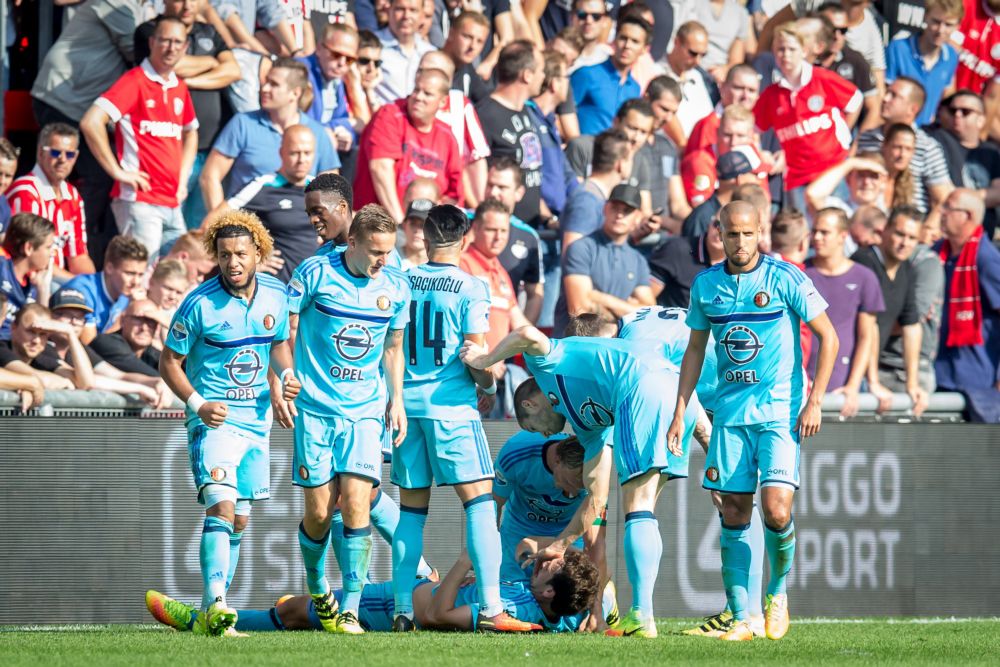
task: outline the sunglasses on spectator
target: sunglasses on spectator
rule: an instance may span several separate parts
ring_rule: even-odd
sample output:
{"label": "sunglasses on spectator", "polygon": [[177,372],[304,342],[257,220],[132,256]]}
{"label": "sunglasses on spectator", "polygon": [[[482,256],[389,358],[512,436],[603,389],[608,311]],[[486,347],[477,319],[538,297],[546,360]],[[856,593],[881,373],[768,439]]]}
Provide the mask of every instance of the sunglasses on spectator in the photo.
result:
{"label": "sunglasses on spectator", "polygon": [[949,110],[953,115],[958,116],[967,116],[979,114],[980,112],[979,110],[970,108],[963,107],[959,107],[949,106]]}
{"label": "sunglasses on spectator", "polygon": [[372,59],[364,57],[360,57],[356,60],[360,66],[367,67],[373,64],[377,68],[381,68],[383,61],[382,59]]}
{"label": "sunglasses on spectator", "polygon": [[45,147],[44,149],[52,159],[57,159],[64,157],[67,159],[73,159],[77,156],[78,152],[77,150],[65,150],[49,147]]}
{"label": "sunglasses on spectator", "polygon": [[330,53],[333,59],[342,59],[348,64],[354,63],[357,59],[356,57],[342,52],[337,51],[324,44],[324,48]]}
{"label": "sunglasses on spectator", "polygon": [[585,21],[588,17],[595,22],[599,21],[607,15],[606,13],[600,13],[588,12],[580,10],[576,12],[577,19],[581,21]]}
{"label": "sunglasses on spectator", "polygon": [[848,27],[834,27],[835,32],[841,35],[845,35],[848,33],[849,29]]}

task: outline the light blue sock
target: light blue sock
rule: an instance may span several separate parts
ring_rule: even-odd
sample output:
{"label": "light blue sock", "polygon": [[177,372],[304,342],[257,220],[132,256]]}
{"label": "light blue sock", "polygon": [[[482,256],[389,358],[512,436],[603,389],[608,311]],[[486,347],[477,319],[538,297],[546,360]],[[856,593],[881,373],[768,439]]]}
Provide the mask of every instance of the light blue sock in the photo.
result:
{"label": "light blue sock", "polygon": [[306,570],[307,585],[310,595],[321,595],[329,592],[330,588],[326,575],[326,554],[331,532],[330,532],[318,539],[313,539],[305,532],[304,525],[300,523],[298,534],[299,544],[304,566]]}
{"label": "light blue sock", "polygon": [[219,517],[207,516],[204,521],[200,545],[200,566],[203,580],[204,590],[202,604],[202,609],[207,610],[210,605],[218,599],[225,600],[226,588],[226,576],[229,569],[230,537],[233,531],[233,523]]}
{"label": "light blue sock", "polygon": [[[400,520],[400,508],[390,496],[380,491],[375,500],[371,503],[370,514],[372,524],[386,542],[392,545],[394,540],[394,535]],[[415,576],[427,577],[432,573],[432,569],[421,555],[418,562]]]}
{"label": "light blue sock", "polygon": [[624,553],[629,581],[633,590],[632,609],[640,611],[644,619],[653,618],[653,592],[662,554],[662,540],[654,513],[649,511],[638,511],[625,514]]}
{"label": "light blue sock", "polygon": [[341,605],[341,611],[352,611],[357,616],[364,584],[367,579],[372,547],[371,524],[359,528],[344,527],[344,540],[343,553],[346,569],[342,570],[343,592],[343,599]]}
{"label": "light blue sock", "polygon": [[721,532],[720,541],[722,561],[722,576],[729,608],[735,618],[739,620],[747,620],[749,570],[752,557],[749,539],[750,523],[738,526],[728,526],[723,522]]}
{"label": "light blue sock", "polygon": [[504,610],[500,595],[499,575],[501,562],[501,542],[497,526],[496,505],[491,494],[483,494],[464,503],[468,549],[475,573],[480,603],[480,612],[487,617],[495,616]]}
{"label": "light blue sock", "polygon": [[330,546],[338,565],[338,569],[343,572],[345,563],[343,550],[344,536],[344,532],[343,517],[341,512],[338,508],[334,512],[331,518],[330,535]]}
{"label": "light blue sock", "polygon": [[770,568],[770,577],[767,589],[768,596],[786,592],[786,580],[793,563],[796,542],[794,520],[790,518],[788,524],[780,529],[776,530],[765,524],[764,537]]}
{"label": "light blue sock", "polygon": [[392,538],[392,553],[395,615],[405,614],[412,619],[413,609],[412,597],[413,583],[417,573],[417,569],[423,547],[423,532],[427,518],[428,508],[421,508],[402,506],[400,510],[399,519]]}
{"label": "light blue sock", "polygon": [[243,632],[248,631],[277,631],[286,630],[277,614],[276,609],[272,607],[270,610],[243,610],[239,611],[236,626],[236,630]]}
{"label": "light blue sock", "polygon": [[748,538],[751,550],[751,557],[748,582],[748,594],[749,598],[747,610],[750,616],[762,616],[762,592],[763,570],[765,555],[764,523],[756,506],[753,506]]}
{"label": "light blue sock", "polygon": [[240,546],[243,532],[233,532],[230,537],[229,544],[229,563],[226,581],[226,592],[230,588],[238,565],[240,550]]}

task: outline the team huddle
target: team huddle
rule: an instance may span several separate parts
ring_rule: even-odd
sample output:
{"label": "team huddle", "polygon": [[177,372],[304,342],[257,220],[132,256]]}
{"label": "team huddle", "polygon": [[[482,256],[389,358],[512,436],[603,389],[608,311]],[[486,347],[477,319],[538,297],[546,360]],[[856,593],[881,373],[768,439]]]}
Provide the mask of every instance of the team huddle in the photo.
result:
{"label": "team huddle", "polygon": [[[839,345],[822,298],[801,270],[758,253],[759,219],[752,205],[736,201],[722,208],[718,222],[728,259],[699,274],[692,288],[690,310],[646,307],[614,324],[589,313],[572,318],[564,339],[551,339],[531,326],[515,330],[490,350],[485,346],[490,300],[488,284],[457,267],[470,230],[467,214],[452,205],[431,208],[423,231],[429,262],[401,271],[396,250],[396,224],[383,208],[369,204],[352,216],[350,187],[341,177],[324,173],[307,188],[306,208],[323,245],[283,283],[255,269],[272,251],[272,241],[258,219],[242,210],[225,213],[205,232],[205,246],[218,263],[219,274],[190,293],[174,315],[160,364],[161,376],[186,405],[191,468],[205,514],[200,549],[204,594],[199,608],[150,590],[145,601],[156,619],[180,630],[215,636],[239,636],[244,631],[315,629],[337,633],[429,629],[491,632],[588,631],[617,636],[657,637],[652,598],[663,549],[655,502],[668,480],[686,477],[692,440],[707,450],[703,482],[719,512],[726,609],[688,633],[731,639],[782,638],[790,626],[785,582],[795,551],[792,497],[797,488],[799,440],[819,432],[820,405]],[[309,591],[264,610],[235,610],[227,602],[252,504],[270,496],[268,434],[273,420],[294,431],[292,483],[303,489],[305,511],[297,531]],[[442,579],[423,559],[423,533],[433,484],[453,486],[465,511],[466,549]],[[515,414],[522,431],[507,442],[493,461],[480,417],[497,394],[492,365],[519,355],[532,376],[514,391]],[[623,553],[633,596],[627,613],[619,614],[605,556],[606,509],[612,471],[617,471],[625,520]],[[377,583],[368,578],[374,528],[392,547],[392,581]],[[803,381],[799,335],[804,321],[820,343],[819,365],[811,388]],[[379,490],[383,457],[389,455],[400,506]],[[337,590],[327,578],[327,555],[332,551],[343,577]],[[771,567],[766,593],[762,589],[764,553]],[[762,521],[753,507],[759,484]]]}

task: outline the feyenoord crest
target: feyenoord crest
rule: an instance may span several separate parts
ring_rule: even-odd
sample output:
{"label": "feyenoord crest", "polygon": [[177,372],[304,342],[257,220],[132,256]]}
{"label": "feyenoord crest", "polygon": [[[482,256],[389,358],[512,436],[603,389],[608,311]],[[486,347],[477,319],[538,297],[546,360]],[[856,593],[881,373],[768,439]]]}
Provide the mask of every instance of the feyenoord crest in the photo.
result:
{"label": "feyenoord crest", "polygon": [[709,481],[714,482],[718,481],[719,475],[718,470],[713,467],[709,467],[705,472],[706,477]]}
{"label": "feyenoord crest", "polygon": [[378,297],[376,301],[376,305],[378,309],[383,311],[388,310],[391,304],[390,300],[387,296],[383,295]]}
{"label": "feyenoord crest", "polygon": [[770,295],[765,291],[760,291],[754,295],[754,302],[756,306],[761,308],[765,307],[769,304],[770,300]]}
{"label": "feyenoord crest", "polygon": [[226,471],[221,468],[217,467],[210,470],[210,475],[213,481],[220,482],[224,480],[226,476]]}
{"label": "feyenoord crest", "polygon": [[263,319],[263,326],[268,330],[272,330],[275,324],[275,319],[273,315],[267,314]]}
{"label": "feyenoord crest", "polygon": [[301,479],[305,481],[309,479],[309,473],[307,468],[302,464],[299,469],[299,475]]}
{"label": "feyenoord crest", "polygon": [[547,397],[553,407],[560,405],[559,404],[559,400],[557,396],[554,392],[548,392]]}

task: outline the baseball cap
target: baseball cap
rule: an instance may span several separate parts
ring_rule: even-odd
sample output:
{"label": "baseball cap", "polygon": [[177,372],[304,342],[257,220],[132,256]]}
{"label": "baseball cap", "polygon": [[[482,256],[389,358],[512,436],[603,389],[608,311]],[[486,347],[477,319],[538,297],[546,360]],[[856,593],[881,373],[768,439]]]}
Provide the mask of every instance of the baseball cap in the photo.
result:
{"label": "baseball cap", "polygon": [[429,212],[434,205],[433,201],[426,199],[416,199],[411,202],[406,211],[405,218],[415,218],[426,221]]}
{"label": "baseball cap", "polygon": [[617,201],[625,204],[636,210],[641,207],[640,193],[637,187],[624,183],[620,183],[613,188],[609,197],[609,201]]}
{"label": "baseball cap", "polygon": [[90,313],[94,313],[93,309],[87,302],[84,294],[78,290],[69,288],[62,288],[50,297],[49,308],[53,311],[62,308],[75,308]]}
{"label": "baseball cap", "polygon": [[741,175],[757,171],[761,165],[761,159],[752,146],[738,146],[719,157],[716,167],[717,175],[720,180],[732,180]]}

